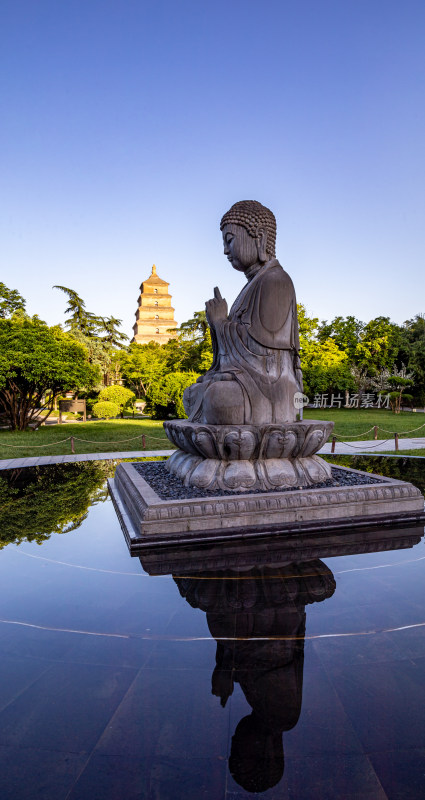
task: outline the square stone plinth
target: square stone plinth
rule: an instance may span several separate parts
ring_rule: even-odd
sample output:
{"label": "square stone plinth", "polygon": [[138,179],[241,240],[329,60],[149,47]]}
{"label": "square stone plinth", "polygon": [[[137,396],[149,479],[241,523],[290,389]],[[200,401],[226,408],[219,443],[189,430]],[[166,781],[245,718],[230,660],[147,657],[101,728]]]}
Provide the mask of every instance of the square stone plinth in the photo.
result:
{"label": "square stone plinth", "polygon": [[[203,542],[258,537],[278,533],[294,533],[354,528],[418,522],[425,519],[423,495],[413,484],[367,473],[377,481],[369,484],[258,493],[248,493],[191,499],[161,499],[131,463],[121,463],[117,468],[114,479],[109,480],[110,491],[130,552],[136,552],[146,547],[162,544]],[[337,467],[353,474],[366,475],[358,470]]]}

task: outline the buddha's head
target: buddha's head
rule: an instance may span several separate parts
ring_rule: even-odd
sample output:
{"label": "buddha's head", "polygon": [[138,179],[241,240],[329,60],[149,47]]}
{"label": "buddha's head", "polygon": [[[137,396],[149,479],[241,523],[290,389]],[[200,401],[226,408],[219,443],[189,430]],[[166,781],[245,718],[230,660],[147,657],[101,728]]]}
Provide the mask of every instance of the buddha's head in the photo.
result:
{"label": "buddha's head", "polygon": [[225,254],[236,270],[245,271],[255,264],[263,264],[275,257],[276,221],[274,214],[267,208],[256,201],[241,201],[234,204],[221,220],[220,228],[222,232]]}

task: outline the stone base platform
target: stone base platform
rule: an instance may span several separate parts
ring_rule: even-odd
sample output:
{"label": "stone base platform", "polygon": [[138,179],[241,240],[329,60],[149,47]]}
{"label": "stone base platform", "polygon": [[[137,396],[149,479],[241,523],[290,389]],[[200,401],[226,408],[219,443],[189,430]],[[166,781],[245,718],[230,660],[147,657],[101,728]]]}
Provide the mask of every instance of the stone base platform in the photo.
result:
{"label": "stone base platform", "polygon": [[[215,542],[266,536],[279,533],[289,534],[309,531],[320,533],[329,530],[344,530],[372,526],[403,524],[425,520],[423,495],[413,484],[376,475],[367,475],[376,479],[376,483],[256,493],[247,493],[191,499],[161,499],[131,463],[121,463],[117,468],[114,479],[109,481],[110,492],[130,551],[136,553],[147,547],[177,543]],[[338,467],[353,476],[366,474],[356,470]]]}

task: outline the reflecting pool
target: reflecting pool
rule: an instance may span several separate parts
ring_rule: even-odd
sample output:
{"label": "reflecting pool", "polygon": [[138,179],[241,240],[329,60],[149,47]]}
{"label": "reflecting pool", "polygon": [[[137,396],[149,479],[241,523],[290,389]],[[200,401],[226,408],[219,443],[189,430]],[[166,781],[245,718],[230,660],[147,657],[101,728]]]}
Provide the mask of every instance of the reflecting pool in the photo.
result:
{"label": "reflecting pool", "polygon": [[[0,797],[5,800],[41,797],[45,800],[237,800],[253,796],[302,800],[423,798],[425,765],[425,553],[422,527],[376,530],[366,543],[358,533],[323,536],[302,548],[282,537],[231,545],[153,549],[131,559],[105,486],[115,462],[93,462],[0,472]],[[424,489],[424,461],[403,459],[353,460],[337,457],[335,462],[383,473],[386,468]],[[296,545],[297,559],[290,558],[291,546]]]}

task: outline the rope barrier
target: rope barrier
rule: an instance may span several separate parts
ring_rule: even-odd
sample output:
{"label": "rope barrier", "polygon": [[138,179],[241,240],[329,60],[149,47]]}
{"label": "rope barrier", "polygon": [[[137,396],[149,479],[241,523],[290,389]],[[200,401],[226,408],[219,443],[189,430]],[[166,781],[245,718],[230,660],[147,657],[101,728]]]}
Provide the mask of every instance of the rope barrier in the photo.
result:
{"label": "rope barrier", "polygon": [[[404,435],[406,435],[417,431],[425,427],[425,422],[424,424],[418,427],[419,428],[412,429],[409,431],[402,431],[399,435],[399,436]],[[380,426],[377,427],[384,432],[391,433],[393,432],[383,428]]]}
{"label": "rope barrier", "polygon": [[[74,440],[88,443],[103,444],[118,444],[123,443],[137,439],[142,438],[146,434],[140,434],[140,435],[126,439],[111,440],[107,441],[101,440],[89,440],[74,436]],[[154,437],[149,437],[152,438]]]}
{"label": "rope barrier", "polygon": [[[18,449],[38,449],[58,445],[71,440],[102,445],[105,444],[120,444],[146,437],[146,434],[141,434],[137,436],[125,439],[111,440],[107,441],[101,440],[89,440],[74,436],[70,436],[63,439],[40,445],[30,444],[22,445],[8,444],[2,441],[0,442],[0,446]],[[149,437],[149,441],[153,440],[160,441],[164,444],[168,444],[168,440],[161,437]]]}
{"label": "rope barrier", "polygon": [[[393,441],[393,439],[389,439],[381,441],[378,444],[369,446],[356,446],[351,444],[347,442],[343,442],[343,444],[356,450],[363,449],[373,449],[377,447],[381,447],[382,446],[388,442]],[[338,455],[337,452],[336,455]]]}
{"label": "rope barrier", "polygon": [[[372,426],[372,427],[363,433],[362,434],[354,435],[349,435],[345,434],[346,438],[360,438],[365,435],[369,433],[373,430],[374,430],[375,426]],[[334,434],[335,437],[341,439],[344,437]]]}
{"label": "rope barrier", "polygon": [[1,446],[16,448],[23,449],[21,448],[28,449],[43,448],[45,447],[54,446],[70,440],[73,437],[68,437],[65,439],[51,442],[47,444],[39,445],[25,444],[27,445],[12,445],[1,442]]}

